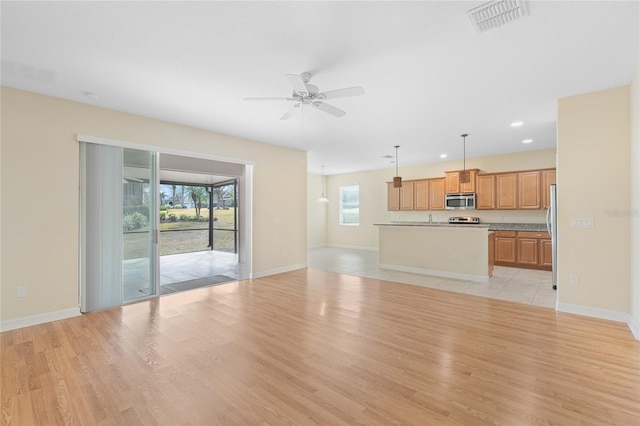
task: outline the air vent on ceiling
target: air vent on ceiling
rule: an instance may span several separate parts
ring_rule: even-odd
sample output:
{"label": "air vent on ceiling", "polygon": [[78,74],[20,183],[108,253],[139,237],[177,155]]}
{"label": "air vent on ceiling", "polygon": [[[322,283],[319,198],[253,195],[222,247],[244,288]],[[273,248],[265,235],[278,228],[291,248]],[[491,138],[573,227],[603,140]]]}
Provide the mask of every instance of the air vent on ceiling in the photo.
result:
{"label": "air vent on ceiling", "polygon": [[472,9],[467,12],[469,18],[476,31],[480,32],[501,26],[507,23],[521,18],[528,15],[527,0],[494,0]]}

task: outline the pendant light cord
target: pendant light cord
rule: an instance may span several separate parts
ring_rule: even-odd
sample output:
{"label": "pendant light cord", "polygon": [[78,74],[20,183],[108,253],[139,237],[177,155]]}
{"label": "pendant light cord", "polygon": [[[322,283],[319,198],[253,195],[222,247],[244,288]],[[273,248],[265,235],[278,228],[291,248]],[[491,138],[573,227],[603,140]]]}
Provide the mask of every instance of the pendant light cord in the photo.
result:
{"label": "pendant light cord", "polygon": [[396,160],[395,158],[396,168],[396,176],[398,176],[398,150],[399,146],[397,144],[395,147],[395,154]]}
{"label": "pendant light cord", "polygon": [[468,134],[462,134],[461,137],[463,137],[463,171],[466,171],[466,136],[467,138]]}

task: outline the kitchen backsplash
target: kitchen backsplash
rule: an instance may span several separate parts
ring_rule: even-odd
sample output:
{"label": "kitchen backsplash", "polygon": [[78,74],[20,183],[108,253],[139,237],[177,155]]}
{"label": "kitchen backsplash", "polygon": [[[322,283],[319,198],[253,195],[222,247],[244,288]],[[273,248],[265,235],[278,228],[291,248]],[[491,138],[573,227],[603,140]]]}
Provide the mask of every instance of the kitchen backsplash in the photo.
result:
{"label": "kitchen backsplash", "polygon": [[433,222],[447,222],[449,217],[454,216],[471,216],[480,218],[481,223],[545,223],[546,219],[546,209],[541,210],[456,210],[414,211],[391,211],[387,212],[389,221],[413,221],[420,222],[427,221],[431,213]]}

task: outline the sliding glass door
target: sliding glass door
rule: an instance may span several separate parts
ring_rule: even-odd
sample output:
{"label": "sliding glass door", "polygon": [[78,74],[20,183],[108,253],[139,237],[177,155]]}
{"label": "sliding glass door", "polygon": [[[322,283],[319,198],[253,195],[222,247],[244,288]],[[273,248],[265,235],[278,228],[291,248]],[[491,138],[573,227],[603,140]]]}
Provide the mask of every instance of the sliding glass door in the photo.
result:
{"label": "sliding glass door", "polygon": [[122,185],[123,191],[122,198],[123,202],[122,217],[123,241],[122,239],[123,255],[122,267],[123,273],[123,300],[127,301],[147,297],[156,294],[157,248],[157,236],[158,186],[155,182],[156,154],[151,152],[124,148],[123,153],[123,174]]}
{"label": "sliding glass door", "polygon": [[158,205],[157,153],[101,144],[81,143],[81,222],[81,310],[85,312],[120,305],[128,301],[149,297],[157,294],[158,253],[157,249]]}

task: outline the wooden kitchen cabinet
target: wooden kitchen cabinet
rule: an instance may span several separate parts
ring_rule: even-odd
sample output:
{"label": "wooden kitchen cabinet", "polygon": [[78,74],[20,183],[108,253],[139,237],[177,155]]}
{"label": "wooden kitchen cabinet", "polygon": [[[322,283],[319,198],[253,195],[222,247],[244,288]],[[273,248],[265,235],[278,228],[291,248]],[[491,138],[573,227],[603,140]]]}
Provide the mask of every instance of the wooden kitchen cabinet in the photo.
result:
{"label": "wooden kitchen cabinet", "polygon": [[414,210],[414,181],[403,181],[400,190],[400,210],[407,211]]}
{"label": "wooden kitchen cabinet", "polygon": [[502,266],[519,267],[533,269],[551,270],[552,262],[550,235],[546,232],[532,231],[495,231],[495,264]]}
{"label": "wooden kitchen cabinet", "polygon": [[416,180],[414,183],[414,203],[415,201],[414,210],[429,210],[430,207],[429,202],[429,180],[425,179],[420,180]]}
{"label": "wooden kitchen cabinet", "polygon": [[509,209],[513,210],[518,208],[518,173],[503,173],[499,174],[496,174],[496,180],[495,184],[496,190],[496,209]]}
{"label": "wooden kitchen cabinet", "polygon": [[445,181],[444,177],[439,179],[429,179],[429,210],[445,210]]}
{"label": "wooden kitchen cabinet", "polygon": [[530,265],[534,266],[538,265],[539,261],[539,256],[538,239],[528,238],[523,238],[517,237],[517,265]]}
{"label": "wooden kitchen cabinet", "polygon": [[552,265],[551,244],[550,236],[547,232],[531,231],[517,231],[517,266],[536,269],[551,270]]}
{"label": "wooden kitchen cabinet", "polygon": [[552,247],[552,243],[550,239],[540,239],[540,251],[539,262],[540,266],[545,267],[544,269],[551,270],[553,264]]}
{"label": "wooden kitchen cabinet", "polygon": [[515,266],[517,260],[516,253],[516,231],[495,231],[495,264],[501,264],[504,266]]}
{"label": "wooden kitchen cabinet", "polygon": [[495,209],[495,175],[486,175],[478,175],[476,178],[476,209]]}
{"label": "wooden kitchen cabinet", "polygon": [[459,177],[461,171],[451,171],[445,172],[445,194],[466,193],[472,193],[476,192],[476,178],[478,169],[466,169],[470,174],[470,181],[466,183],[461,183]]}
{"label": "wooden kitchen cabinet", "polygon": [[528,171],[518,173],[518,209],[541,209],[541,171]]}
{"label": "wooden kitchen cabinet", "polygon": [[387,182],[387,211],[400,211],[400,188],[394,188],[392,182]]}
{"label": "wooden kitchen cabinet", "polygon": [[542,203],[543,201],[542,207],[546,209],[550,207],[550,185],[556,184],[556,169],[551,169],[547,170],[541,170],[542,180]]}

